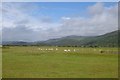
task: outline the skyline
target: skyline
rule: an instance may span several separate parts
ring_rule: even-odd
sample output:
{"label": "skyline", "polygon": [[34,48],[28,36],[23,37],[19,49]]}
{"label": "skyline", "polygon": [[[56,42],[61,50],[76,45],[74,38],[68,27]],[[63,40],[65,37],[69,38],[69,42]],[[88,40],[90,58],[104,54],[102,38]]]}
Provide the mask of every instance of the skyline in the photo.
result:
{"label": "skyline", "polygon": [[38,41],[45,40],[67,36],[73,35],[84,36],[95,36],[100,35],[117,30],[118,28],[117,17],[118,19],[118,7],[116,2],[97,3],[93,2],[69,2],[24,2],[17,2],[15,3],[9,2],[7,3],[3,3],[2,10],[3,16],[2,14],[3,21],[2,19],[3,25],[2,32],[2,40],[4,41],[8,40],[9,41],[21,41],[19,40],[28,41]]}

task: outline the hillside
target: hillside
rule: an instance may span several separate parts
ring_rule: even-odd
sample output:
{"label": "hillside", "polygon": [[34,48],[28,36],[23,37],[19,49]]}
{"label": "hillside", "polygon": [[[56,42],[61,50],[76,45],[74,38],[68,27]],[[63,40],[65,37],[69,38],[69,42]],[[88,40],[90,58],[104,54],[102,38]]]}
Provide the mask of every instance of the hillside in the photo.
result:
{"label": "hillside", "polygon": [[21,41],[2,41],[2,45],[17,45],[15,46],[20,45],[30,45],[32,43]]}
{"label": "hillside", "polygon": [[32,42],[22,42],[16,41],[6,42],[4,40],[2,44],[5,45],[36,45],[45,46],[43,45],[52,46],[91,46],[96,47],[94,46],[98,47],[96,46],[112,47],[116,47],[118,44],[118,31],[113,31],[115,32],[111,32],[103,35],[97,36],[77,36],[71,35],[73,36],[68,36],[60,38],[52,39],[44,41]]}
{"label": "hillside", "polygon": [[115,32],[108,33],[100,36],[92,37],[94,38],[89,38],[83,41],[84,43],[84,45],[88,45],[99,46],[112,46],[110,47],[118,46],[118,31],[113,31]]}
{"label": "hillside", "polygon": [[118,44],[118,31],[113,31],[115,32],[111,32],[100,36],[70,36],[54,39],[53,39],[42,42],[43,43],[50,45],[56,46],[54,45],[59,46],[112,46],[110,47],[115,46],[119,45]]}

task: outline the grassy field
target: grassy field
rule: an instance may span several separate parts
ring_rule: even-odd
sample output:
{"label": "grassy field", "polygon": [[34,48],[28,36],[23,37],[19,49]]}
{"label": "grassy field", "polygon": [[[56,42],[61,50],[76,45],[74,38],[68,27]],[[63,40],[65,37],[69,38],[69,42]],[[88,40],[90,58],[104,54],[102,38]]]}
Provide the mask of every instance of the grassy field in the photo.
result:
{"label": "grassy field", "polygon": [[2,77],[2,48],[0,46],[0,77]]}
{"label": "grassy field", "polygon": [[[57,50],[50,51],[46,50],[39,50],[42,49],[47,49],[52,48],[56,49],[56,47],[33,47],[29,46],[30,47],[22,47],[18,46],[20,47],[13,47],[3,48],[2,52],[3,66],[2,64],[3,71],[3,75],[2,73],[3,78],[117,78],[118,76],[118,59],[117,48],[82,48],[64,47],[57,47],[59,49]],[[64,52],[64,49],[69,49],[72,51],[70,52]],[[100,53],[100,49],[104,51],[106,51],[102,53]],[[74,53],[73,49],[77,50]]]}

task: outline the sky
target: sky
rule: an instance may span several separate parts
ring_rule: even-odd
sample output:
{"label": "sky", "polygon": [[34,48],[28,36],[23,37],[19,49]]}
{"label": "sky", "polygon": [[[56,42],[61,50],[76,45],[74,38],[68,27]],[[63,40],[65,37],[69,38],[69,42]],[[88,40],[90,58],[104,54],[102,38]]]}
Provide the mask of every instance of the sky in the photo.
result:
{"label": "sky", "polygon": [[39,41],[62,37],[67,36],[73,35],[82,36],[95,36],[102,35],[106,33],[114,31],[118,29],[118,7],[117,2],[103,2],[105,3],[99,2],[54,2],[3,2],[2,6],[0,6],[2,9],[2,20],[0,20],[0,23],[2,23],[2,28],[0,28],[2,31],[2,40],[5,41]]}

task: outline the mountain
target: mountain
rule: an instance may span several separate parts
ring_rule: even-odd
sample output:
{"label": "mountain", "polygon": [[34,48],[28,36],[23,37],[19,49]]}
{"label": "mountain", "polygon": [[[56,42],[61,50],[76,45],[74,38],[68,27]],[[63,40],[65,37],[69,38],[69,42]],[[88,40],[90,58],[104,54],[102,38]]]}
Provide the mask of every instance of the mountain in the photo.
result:
{"label": "mountain", "polygon": [[33,43],[29,42],[19,41],[4,41],[3,40],[2,45],[17,45],[15,46],[20,45],[31,45]]}
{"label": "mountain", "polygon": [[88,38],[88,36],[68,36],[64,37],[55,39],[51,39],[43,42],[43,43],[54,46],[76,46],[81,45],[81,42],[79,41],[86,40],[84,39]]}
{"label": "mountain", "polygon": [[88,45],[99,46],[107,46],[105,47],[109,46],[107,47],[112,46],[110,47],[118,46],[118,39],[119,31],[113,31],[115,32],[111,32],[100,36],[92,37],[94,38],[89,38],[83,41],[84,43],[84,45]]}
{"label": "mountain", "polygon": [[47,46],[91,46],[95,47],[95,46],[97,47],[98,46],[111,47],[109,46],[114,47],[116,47],[118,44],[118,36],[119,30],[115,31],[102,35],[98,36],[75,36],[75,35],[63,37],[62,38],[50,39],[45,41],[31,42],[16,41],[4,42],[4,40],[2,44],[5,45],[32,45]]}
{"label": "mountain", "polygon": [[113,47],[111,46],[117,46],[118,44],[118,31],[113,31],[115,32],[111,32],[103,35],[97,36],[68,36],[60,38],[47,40],[48,41],[43,41],[42,43],[54,46],[107,46],[105,47],[109,46]]}

